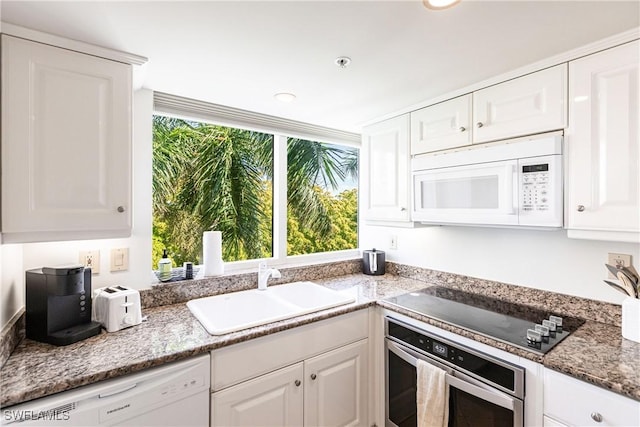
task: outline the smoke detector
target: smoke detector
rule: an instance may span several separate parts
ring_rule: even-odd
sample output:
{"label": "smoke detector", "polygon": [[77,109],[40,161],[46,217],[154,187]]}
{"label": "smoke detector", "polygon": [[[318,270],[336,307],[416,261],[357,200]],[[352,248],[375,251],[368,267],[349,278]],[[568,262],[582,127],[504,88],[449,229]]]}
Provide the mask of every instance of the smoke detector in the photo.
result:
{"label": "smoke detector", "polygon": [[344,56],[343,56],[336,58],[335,61],[334,61],[337,66],[343,69],[348,67],[347,66],[351,63],[351,58]]}

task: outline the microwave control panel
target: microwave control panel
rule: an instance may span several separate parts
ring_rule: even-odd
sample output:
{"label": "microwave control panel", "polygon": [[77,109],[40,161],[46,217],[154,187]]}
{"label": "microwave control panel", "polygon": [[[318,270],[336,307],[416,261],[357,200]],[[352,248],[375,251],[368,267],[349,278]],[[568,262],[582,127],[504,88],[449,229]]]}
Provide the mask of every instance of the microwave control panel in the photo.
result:
{"label": "microwave control panel", "polygon": [[521,206],[523,211],[547,211],[549,207],[550,188],[549,163],[539,164],[521,165],[522,181],[522,195]]}
{"label": "microwave control panel", "polygon": [[519,203],[519,225],[528,226],[536,226],[559,227],[563,226],[562,181],[562,155],[549,155],[522,159],[518,159],[519,191],[518,197]]}

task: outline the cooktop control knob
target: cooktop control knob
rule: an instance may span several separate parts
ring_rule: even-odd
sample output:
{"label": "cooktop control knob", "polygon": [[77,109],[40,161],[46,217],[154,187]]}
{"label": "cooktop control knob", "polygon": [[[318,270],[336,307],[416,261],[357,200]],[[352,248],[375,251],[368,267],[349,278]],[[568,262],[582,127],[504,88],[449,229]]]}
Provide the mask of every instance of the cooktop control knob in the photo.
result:
{"label": "cooktop control knob", "polygon": [[538,349],[542,348],[541,347],[542,341],[542,337],[541,333],[532,329],[528,329],[527,332],[527,344],[531,347]]}
{"label": "cooktop control knob", "polygon": [[556,335],[557,325],[555,322],[548,320],[543,320],[542,323],[542,325],[548,328],[549,328],[549,333],[551,338],[555,338]]}
{"label": "cooktop control knob", "polygon": [[542,338],[542,342],[547,343],[549,342],[549,339],[550,331],[548,327],[542,325],[536,324],[535,327],[535,331],[539,332]]}
{"label": "cooktop control knob", "polygon": [[563,332],[563,319],[564,318],[552,315],[548,317],[550,321],[556,323],[556,331],[559,333]]}

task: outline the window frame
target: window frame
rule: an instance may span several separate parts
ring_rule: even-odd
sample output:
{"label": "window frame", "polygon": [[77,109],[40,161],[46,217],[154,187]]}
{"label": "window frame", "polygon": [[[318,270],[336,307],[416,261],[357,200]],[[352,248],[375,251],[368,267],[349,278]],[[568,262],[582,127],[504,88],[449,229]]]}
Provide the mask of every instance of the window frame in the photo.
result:
{"label": "window frame", "polygon": [[[296,138],[351,147],[361,150],[360,134],[351,133],[246,111],[162,93],[155,92],[153,114],[216,125],[266,133],[273,135],[273,182],[272,257],[248,260],[225,262],[225,274],[257,269],[260,262],[266,260],[269,265],[283,267],[287,266],[315,264],[353,259],[360,256],[360,226],[358,222],[358,246],[354,249],[287,256],[287,146],[288,138]],[[360,191],[360,176],[358,176],[358,194]],[[234,115],[238,119],[233,121]]]}

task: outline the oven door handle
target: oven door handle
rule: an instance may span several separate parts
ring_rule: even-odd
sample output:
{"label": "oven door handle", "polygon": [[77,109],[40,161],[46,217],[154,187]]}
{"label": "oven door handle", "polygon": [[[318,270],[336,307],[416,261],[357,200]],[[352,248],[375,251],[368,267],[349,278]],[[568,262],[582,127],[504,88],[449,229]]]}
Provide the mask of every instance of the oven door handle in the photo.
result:
{"label": "oven door handle", "polygon": [[442,369],[446,372],[446,383],[450,386],[474,396],[512,411],[516,411],[516,399],[504,393],[497,390],[488,390],[457,377],[468,378],[472,381],[475,381],[464,374],[454,371],[450,368],[434,360],[428,359],[411,350],[402,348],[392,341],[387,340],[387,348],[397,356],[406,362],[417,368],[418,359]]}

